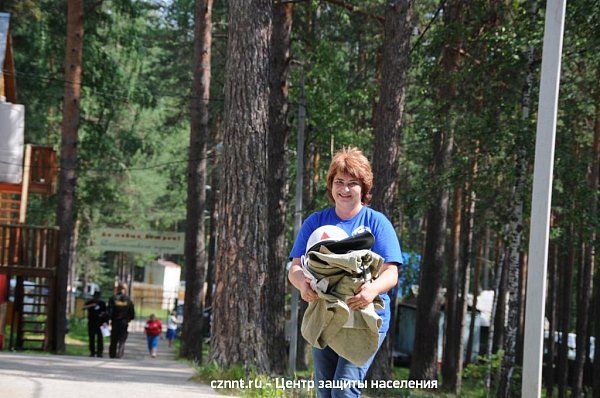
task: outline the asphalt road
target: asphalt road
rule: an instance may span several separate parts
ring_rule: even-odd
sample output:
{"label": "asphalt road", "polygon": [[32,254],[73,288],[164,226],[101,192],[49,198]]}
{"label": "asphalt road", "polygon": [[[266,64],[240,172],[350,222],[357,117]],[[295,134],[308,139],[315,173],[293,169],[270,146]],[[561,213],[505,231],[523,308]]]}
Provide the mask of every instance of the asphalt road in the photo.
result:
{"label": "asphalt road", "polygon": [[141,325],[132,323],[126,345],[124,358],[118,360],[107,358],[108,344],[105,345],[105,358],[94,358],[75,356],[59,356],[0,352],[0,397],[5,398],[140,398],[160,397],[187,398],[222,397],[208,386],[188,380],[194,375],[194,370],[185,364],[175,360],[174,350],[168,348],[166,340],[160,340],[157,358],[151,358],[148,354]]}

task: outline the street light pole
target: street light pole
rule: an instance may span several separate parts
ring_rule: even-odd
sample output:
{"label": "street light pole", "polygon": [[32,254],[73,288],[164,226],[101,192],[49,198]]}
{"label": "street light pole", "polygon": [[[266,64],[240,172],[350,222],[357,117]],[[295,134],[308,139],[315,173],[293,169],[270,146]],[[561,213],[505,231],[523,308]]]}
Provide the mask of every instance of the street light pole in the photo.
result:
{"label": "street light pole", "polygon": [[558,99],[566,0],[548,0],[546,7],[545,25],[543,45],[535,154],[529,249],[529,274],[527,280],[527,285],[522,386],[522,397],[540,398],[541,394],[541,386],[546,283],[552,185]]}
{"label": "street light pole", "polygon": [[[306,112],[306,107],[304,89],[304,72],[302,69],[300,82],[301,94],[299,103],[298,116],[297,147],[296,178],[294,224],[294,236],[297,236],[302,224],[302,211],[303,205],[302,201],[303,187],[304,151],[304,135]],[[292,293],[291,296],[291,336],[290,341],[288,370],[291,376],[296,371],[297,343],[298,335],[297,331],[298,317],[299,291],[291,284]]]}

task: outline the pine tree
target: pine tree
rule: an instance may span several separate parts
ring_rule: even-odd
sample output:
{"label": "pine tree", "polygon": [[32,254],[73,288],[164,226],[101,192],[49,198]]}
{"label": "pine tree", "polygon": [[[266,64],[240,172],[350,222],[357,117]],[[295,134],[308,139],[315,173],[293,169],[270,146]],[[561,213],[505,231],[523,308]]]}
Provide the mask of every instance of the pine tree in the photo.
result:
{"label": "pine tree", "polygon": [[258,372],[269,371],[275,358],[270,358],[267,345],[271,327],[267,319],[267,304],[262,299],[267,277],[268,248],[267,241],[268,230],[267,189],[267,156],[269,93],[269,57],[272,23],[272,5],[270,1],[235,0],[229,3],[229,32],[225,87],[224,142],[222,163],[223,177],[220,200],[217,266],[215,277],[216,289],[214,294],[211,356],[217,363],[228,366],[236,363],[254,367]]}
{"label": "pine tree", "polygon": [[82,0],[68,0],[67,29],[67,40],[65,60],[65,82],[60,159],[59,194],[57,216],[57,223],[61,231],[59,241],[59,265],[57,270],[55,323],[56,327],[54,334],[54,350],[59,353],[63,353],[65,349],[65,328],[67,297],[67,285],[69,270],[74,265],[70,263],[71,257],[71,241],[73,234],[75,207],[75,196],[77,172],[77,148],[80,119],[80,100],[83,63],[83,54],[84,16]]}
{"label": "pine tree", "polygon": [[202,363],[202,330],[203,300],[202,293],[206,276],[207,258],[205,239],[205,230],[204,213],[206,205],[206,160],[207,152],[206,148],[209,135],[209,111],[208,107],[210,91],[211,70],[212,16],[212,0],[196,0],[196,21],[194,33],[194,51],[193,82],[191,102],[191,121],[187,176],[188,189],[186,224],[185,257],[185,276],[186,284],[184,314],[184,322],[182,330],[181,356]]}

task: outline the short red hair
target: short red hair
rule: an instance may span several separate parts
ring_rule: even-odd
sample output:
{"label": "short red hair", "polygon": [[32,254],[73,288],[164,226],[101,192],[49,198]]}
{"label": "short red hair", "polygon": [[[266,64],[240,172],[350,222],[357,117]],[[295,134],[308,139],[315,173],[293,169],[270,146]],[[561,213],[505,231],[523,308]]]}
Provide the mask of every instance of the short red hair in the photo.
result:
{"label": "short red hair", "polygon": [[365,204],[369,203],[372,196],[371,191],[373,184],[373,175],[370,163],[361,150],[355,147],[347,147],[336,152],[331,162],[327,175],[327,197],[333,204],[332,188],[334,177],[338,174],[347,174],[359,181],[362,191],[361,201]]}

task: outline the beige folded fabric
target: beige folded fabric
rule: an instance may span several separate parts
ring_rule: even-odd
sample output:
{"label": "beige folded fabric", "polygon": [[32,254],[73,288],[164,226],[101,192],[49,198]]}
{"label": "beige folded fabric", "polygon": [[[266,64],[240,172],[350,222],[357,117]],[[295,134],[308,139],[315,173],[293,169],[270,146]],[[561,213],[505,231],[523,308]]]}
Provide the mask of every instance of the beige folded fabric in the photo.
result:
{"label": "beige folded fabric", "polygon": [[383,303],[379,297],[366,308],[358,310],[350,310],[346,303],[349,298],[353,297],[362,285],[377,277],[384,258],[369,250],[363,250],[353,251],[346,254],[333,254],[324,247],[320,247],[320,252],[313,251],[306,254],[307,268],[317,280],[317,293],[320,299],[310,303],[304,315],[301,327],[301,332],[304,338],[313,346],[321,349],[329,346],[339,355],[359,366],[364,364],[377,350],[379,337],[378,331],[381,325],[382,321],[375,311],[383,308]]}

